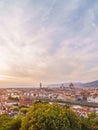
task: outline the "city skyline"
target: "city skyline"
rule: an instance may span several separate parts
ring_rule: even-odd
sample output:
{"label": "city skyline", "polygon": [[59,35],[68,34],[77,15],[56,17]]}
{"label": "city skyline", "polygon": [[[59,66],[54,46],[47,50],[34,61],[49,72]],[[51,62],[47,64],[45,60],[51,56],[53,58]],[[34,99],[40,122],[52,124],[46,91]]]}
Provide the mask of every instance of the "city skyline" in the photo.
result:
{"label": "city skyline", "polygon": [[47,0],[43,1],[37,0],[1,0],[0,3],[0,84],[18,84],[41,83],[39,82],[46,83],[52,83],[78,81],[83,82],[97,80],[98,78],[98,35],[97,37],[98,29],[98,2],[97,0],[91,1],[93,0],[61,0],[63,1],[55,0]]}

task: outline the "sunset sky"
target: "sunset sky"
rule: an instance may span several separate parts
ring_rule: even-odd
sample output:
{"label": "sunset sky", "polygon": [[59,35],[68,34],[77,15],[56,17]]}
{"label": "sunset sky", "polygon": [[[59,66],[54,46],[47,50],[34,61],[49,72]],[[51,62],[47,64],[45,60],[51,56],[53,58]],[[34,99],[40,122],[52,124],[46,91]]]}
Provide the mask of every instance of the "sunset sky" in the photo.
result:
{"label": "sunset sky", "polygon": [[17,84],[37,83],[41,82],[48,83],[53,83],[75,81],[84,81],[82,82],[90,81],[98,79],[98,0],[0,0],[0,85],[5,84]]}

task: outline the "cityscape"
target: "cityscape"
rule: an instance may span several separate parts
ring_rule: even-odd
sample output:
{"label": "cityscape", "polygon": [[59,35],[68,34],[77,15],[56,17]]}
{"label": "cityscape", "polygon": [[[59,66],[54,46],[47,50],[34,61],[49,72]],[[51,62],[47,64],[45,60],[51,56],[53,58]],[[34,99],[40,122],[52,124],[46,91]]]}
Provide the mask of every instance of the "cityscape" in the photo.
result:
{"label": "cityscape", "polygon": [[47,102],[51,104],[58,104],[62,106],[67,106],[69,107],[76,112],[81,116],[87,117],[89,113],[94,112],[97,114],[98,114],[98,87],[91,87],[93,86],[86,87],[76,86],[72,83],[67,84],[67,86],[64,86],[64,84],[62,84],[59,86],[52,87],[52,85],[50,86],[43,87],[43,84],[41,83],[40,82],[39,87],[27,88],[1,88],[0,91],[0,114],[2,114],[6,113],[10,115],[10,116],[14,116],[19,114],[19,110],[23,105],[23,107],[27,107],[29,108],[34,102],[39,101],[43,102]]}

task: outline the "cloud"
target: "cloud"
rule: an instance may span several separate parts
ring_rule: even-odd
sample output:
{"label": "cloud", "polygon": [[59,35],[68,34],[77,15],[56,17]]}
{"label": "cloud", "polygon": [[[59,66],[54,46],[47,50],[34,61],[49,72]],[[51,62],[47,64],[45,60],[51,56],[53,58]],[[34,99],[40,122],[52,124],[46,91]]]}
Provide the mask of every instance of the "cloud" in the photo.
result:
{"label": "cloud", "polygon": [[[29,0],[23,1],[19,1],[15,2],[10,0],[9,3],[2,0],[0,6],[0,58],[0,79],[4,81],[13,82],[23,82],[27,83],[44,81],[42,82],[52,82],[75,81],[88,81],[92,80],[97,79],[98,75],[97,71],[98,67],[98,51],[97,53],[98,47],[97,43],[98,41],[97,35],[98,27],[96,22],[97,18],[97,8],[94,2],[92,7],[90,2],[84,2],[80,0],[72,0],[69,2],[66,0],[60,1],[56,0],[52,1],[47,0],[44,2],[33,1]],[[80,11],[84,11],[82,15]]]}

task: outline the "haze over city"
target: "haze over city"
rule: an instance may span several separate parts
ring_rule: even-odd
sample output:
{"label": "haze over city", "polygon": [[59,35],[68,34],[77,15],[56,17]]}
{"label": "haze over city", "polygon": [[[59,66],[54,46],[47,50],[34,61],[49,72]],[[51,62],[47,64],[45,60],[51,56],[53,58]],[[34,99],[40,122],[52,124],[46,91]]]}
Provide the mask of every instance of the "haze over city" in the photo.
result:
{"label": "haze over city", "polygon": [[36,0],[0,0],[0,84],[6,84],[4,85],[13,84],[24,84],[44,82],[45,83],[52,83],[76,81],[86,82],[87,81],[98,80],[98,1],[96,0],[42,0],[44,1]]}

